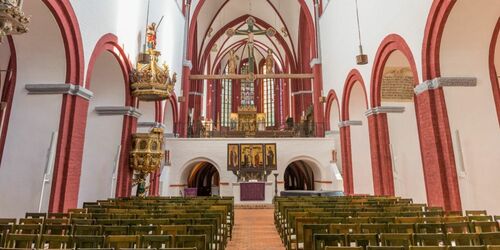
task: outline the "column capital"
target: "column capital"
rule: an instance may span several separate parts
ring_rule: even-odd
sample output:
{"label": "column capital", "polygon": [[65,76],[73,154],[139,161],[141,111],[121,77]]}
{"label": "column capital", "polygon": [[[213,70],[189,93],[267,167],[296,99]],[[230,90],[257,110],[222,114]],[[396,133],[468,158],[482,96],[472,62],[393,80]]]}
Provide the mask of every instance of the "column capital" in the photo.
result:
{"label": "column capital", "polygon": [[362,126],[363,124],[363,122],[362,121],[354,120],[345,120],[347,121],[342,121],[338,123],[338,127],[340,128],[354,126]]}
{"label": "column capital", "polygon": [[193,66],[192,61],[190,60],[184,60],[183,62],[183,66],[186,67],[190,68],[188,69],[191,70],[192,70]]}
{"label": "column capital", "polygon": [[405,107],[389,106],[378,106],[380,107],[376,107],[369,109],[365,112],[365,116],[369,117],[370,116],[379,114],[394,113],[404,113],[405,111]]}
{"label": "column capital", "polygon": [[425,81],[424,82],[417,85],[414,89],[415,94],[418,95],[423,93],[429,90],[437,89],[443,87],[473,87],[477,86],[477,77],[440,77]]}
{"label": "column capital", "polygon": [[53,83],[51,84],[25,84],[25,88],[28,92],[28,94],[33,95],[40,95],[63,94],[67,94],[81,97],[86,100],[90,100],[93,96],[93,93],[89,90],[79,85],[68,83]]}
{"label": "column capital", "polygon": [[95,107],[95,110],[98,115],[103,116],[114,116],[119,115],[128,116],[136,118],[138,118],[142,115],[140,111],[137,108],[129,106],[101,106],[99,107]]}

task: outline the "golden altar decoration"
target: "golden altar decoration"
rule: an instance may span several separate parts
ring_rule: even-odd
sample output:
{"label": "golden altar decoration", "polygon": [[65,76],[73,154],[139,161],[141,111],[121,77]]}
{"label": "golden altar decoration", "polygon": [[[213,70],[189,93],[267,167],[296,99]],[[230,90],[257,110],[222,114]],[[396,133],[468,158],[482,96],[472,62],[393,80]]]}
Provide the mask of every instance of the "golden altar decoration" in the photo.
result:
{"label": "golden altar decoration", "polygon": [[241,106],[239,107],[238,108],[238,131],[244,132],[246,137],[247,136],[254,136],[257,130],[257,125],[256,120],[257,110],[255,106]]}
{"label": "golden altar decoration", "polygon": [[[246,106],[242,106],[238,107],[238,114],[231,114],[231,117],[237,117],[236,121],[238,125],[237,127],[239,132],[244,132],[245,136],[248,137],[255,136],[256,132],[262,130],[262,124],[265,124],[265,113],[258,113],[256,106],[250,105]],[[265,131],[265,125],[264,128]]]}
{"label": "golden altar decoration", "polygon": [[158,62],[161,52],[155,49],[157,45],[156,36],[156,29],[159,27],[153,22],[150,26],[148,24],[146,44],[147,48],[146,52],[142,56],[142,58],[147,58],[147,60],[139,60],[135,69],[133,69],[130,75],[131,87],[131,95],[142,101],[159,101],[168,99],[174,91],[177,75],[175,72],[171,77],[168,65],[164,63],[160,66]]}
{"label": "golden altar decoration", "polygon": [[164,157],[163,146],[163,140],[164,132],[162,128],[153,128],[150,133],[137,133],[132,135],[132,148],[129,155],[130,159],[130,168],[135,171],[134,181],[134,185],[137,185],[137,196],[142,197],[146,196],[147,189],[146,182],[147,175],[148,175],[160,169],[161,163]]}
{"label": "golden altar decoration", "polygon": [[2,38],[9,35],[22,34],[28,32],[28,25],[31,19],[25,15],[22,9],[23,0],[0,0],[0,43],[2,42]]}

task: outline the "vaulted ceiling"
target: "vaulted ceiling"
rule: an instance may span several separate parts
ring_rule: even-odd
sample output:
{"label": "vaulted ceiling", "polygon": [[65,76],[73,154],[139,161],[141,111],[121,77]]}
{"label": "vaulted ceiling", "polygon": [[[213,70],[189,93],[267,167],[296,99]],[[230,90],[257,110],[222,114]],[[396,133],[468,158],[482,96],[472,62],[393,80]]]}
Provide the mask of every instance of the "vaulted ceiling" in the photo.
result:
{"label": "vaulted ceiling", "polygon": [[261,29],[274,28],[277,32],[273,38],[263,35],[255,37],[256,45],[255,51],[256,63],[266,57],[269,48],[275,52],[275,59],[279,69],[283,69],[288,64],[297,64],[298,45],[300,37],[299,33],[301,10],[307,11],[310,19],[314,14],[312,0],[194,0],[193,5],[191,25],[196,25],[196,44],[195,55],[198,60],[197,70],[209,73],[220,73],[220,69],[225,66],[229,50],[234,49],[239,58],[243,59],[247,57],[246,36],[240,36],[228,37],[225,33],[227,29],[247,29],[246,20],[250,15],[256,19],[257,27]]}

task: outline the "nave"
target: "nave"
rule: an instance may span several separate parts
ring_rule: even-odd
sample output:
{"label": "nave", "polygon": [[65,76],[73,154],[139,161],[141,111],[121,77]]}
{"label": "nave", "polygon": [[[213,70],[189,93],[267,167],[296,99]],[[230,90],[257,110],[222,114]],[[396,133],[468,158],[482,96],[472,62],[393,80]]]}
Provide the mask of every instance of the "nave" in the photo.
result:
{"label": "nave", "polygon": [[65,213],[26,213],[25,218],[18,219],[0,218],[0,243],[3,249],[24,249],[141,250],[145,249],[162,250],[245,250],[253,249],[280,250],[452,250],[500,250],[500,216],[490,216],[485,210],[455,211],[446,211],[441,208],[415,203],[410,199],[387,196],[338,196],[334,197],[275,197],[274,209],[265,206],[243,207],[235,208],[233,197],[179,198],[156,197],[144,198],[116,198],[85,203],[82,209],[72,209]]}

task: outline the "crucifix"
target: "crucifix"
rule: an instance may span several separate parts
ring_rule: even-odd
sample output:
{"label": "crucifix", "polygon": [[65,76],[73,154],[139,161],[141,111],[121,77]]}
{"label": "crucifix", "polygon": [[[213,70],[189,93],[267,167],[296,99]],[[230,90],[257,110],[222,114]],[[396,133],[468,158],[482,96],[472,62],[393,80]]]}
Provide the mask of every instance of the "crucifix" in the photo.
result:
{"label": "crucifix", "polygon": [[249,16],[246,21],[248,28],[245,30],[235,30],[231,28],[226,31],[226,35],[230,37],[237,35],[243,35],[248,37],[246,41],[248,50],[248,74],[255,74],[254,63],[255,63],[254,50],[254,44],[255,40],[254,39],[256,35],[266,35],[270,37],[274,36],[276,34],[276,30],[273,28],[268,28],[267,30],[263,30],[255,26],[255,18]]}
{"label": "crucifix", "polygon": [[255,78],[254,76],[256,72],[255,69],[255,63],[254,48],[255,36],[262,35],[266,35],[270,37],[274,36],[277,32],[272,28],[268,28],[267,30],[263,30],[255,26],[255,18],[251,17],[247,17],[246,23],[248,27],[246,30],[235,30],[231,28],[226,31],[226,35],[229,37],[236,35],[240,35],[247,36],[246,42],[248,53],[248,63],[243,73],[251,76],[247,81],[242,81],[241,89],[242,99],[242,106],[253,106],[254,104],[253,95],[254,97],[254,90],[253,86]]}

